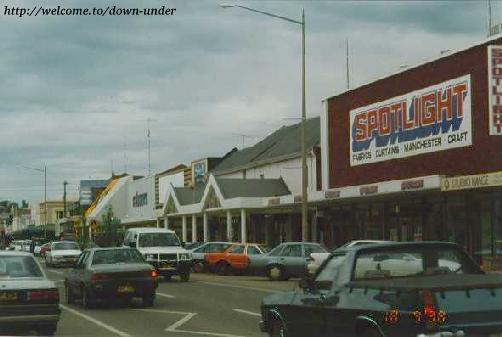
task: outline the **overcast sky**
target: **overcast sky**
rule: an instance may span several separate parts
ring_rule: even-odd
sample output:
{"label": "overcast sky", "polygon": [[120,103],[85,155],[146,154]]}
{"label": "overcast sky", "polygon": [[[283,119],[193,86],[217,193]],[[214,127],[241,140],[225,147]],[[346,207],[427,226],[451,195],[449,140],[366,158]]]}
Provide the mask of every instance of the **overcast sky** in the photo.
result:
{"label": "overcast sky", "polygon": [[[294,123],[300,115],[300,71],[301,43],[300,26],[240,9],[221,9],[219,1],[123,1],[68,1],[10,1],[8,6],[60,5],[66,7],[159,7],[163,5],[176,8],[175,16],[153,17],[10,17],[4,15],[4,2],[0,9],[0,154],[0,199],[39,201],[43,196],[43,174],[23,167],[40,168],[47,164],[49,199],[62,198],[63,179],[69,181],[69,195],[77,197],[79,180],[109,178],[112,166],[116,173],[147,174],[146,119],[151,117],[151,148],[153,173],[164,170],[178,163],[188,164],[193,160],[209,156],[222,156],[234,146],[241,148],[243,143],[250,146],[282,125]],[[321,114],[321,99],[345,91],[345,39],[350,41],[350,82],[353,87],[390,72],[438,56],[442,50],[459,48],[486,38],[487,29],[487,3],[483,1],[421,2],[243,1],[239,4],[298,19],[304,6],[306,14],[307,56],[307,113],[309,117]],[[492,0],[493,22],[502,21],[502,4]]]}

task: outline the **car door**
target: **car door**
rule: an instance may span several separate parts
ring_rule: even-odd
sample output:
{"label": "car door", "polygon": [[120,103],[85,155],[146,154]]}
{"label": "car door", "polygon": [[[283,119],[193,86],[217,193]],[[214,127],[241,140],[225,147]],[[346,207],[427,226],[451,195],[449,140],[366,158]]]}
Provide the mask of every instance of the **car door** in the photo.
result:
{"label": "car door", "polygon": [[228,253],[226,257],[227,262],[233,267],[236,268],[242,268],[247,261],[245,257],[245,245],[234,245],[233,247],[228,250]]}
{"label": "car door", "polygon": [[295,276],[304,275],[306,268],[306,260],[304,256],[302,244],[288,244],[281,252],[279,259],[279,263],[285,268],[286,273],[290,276]]}

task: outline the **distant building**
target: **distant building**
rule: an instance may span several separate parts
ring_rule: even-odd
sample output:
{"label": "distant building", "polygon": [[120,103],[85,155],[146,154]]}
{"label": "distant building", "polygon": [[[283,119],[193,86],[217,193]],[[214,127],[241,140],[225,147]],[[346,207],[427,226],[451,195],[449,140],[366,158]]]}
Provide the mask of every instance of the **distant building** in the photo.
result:
{"label": "distant building", "polygon": [[79,197],[79,203],[82,210],[86,210],[97,197],[106,187],[109,181],[108,179],[104,180],[80,180]]}

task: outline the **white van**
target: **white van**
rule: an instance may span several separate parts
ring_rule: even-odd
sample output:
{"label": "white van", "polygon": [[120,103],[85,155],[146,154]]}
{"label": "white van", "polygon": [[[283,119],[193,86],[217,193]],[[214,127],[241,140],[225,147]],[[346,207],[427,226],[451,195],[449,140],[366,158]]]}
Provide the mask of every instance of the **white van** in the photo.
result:
{"label": "white van", "polygon": [[181,281],[185,282],[189,280],[190,276],[191,259],[190,252],[183,248],[181,243],[174,231],[161,228],[130,228],[124,237],[123,246],[137,248],[147,261],[157,269],[158,274],[163,276],[167,279],[174,275],[180,275]]}

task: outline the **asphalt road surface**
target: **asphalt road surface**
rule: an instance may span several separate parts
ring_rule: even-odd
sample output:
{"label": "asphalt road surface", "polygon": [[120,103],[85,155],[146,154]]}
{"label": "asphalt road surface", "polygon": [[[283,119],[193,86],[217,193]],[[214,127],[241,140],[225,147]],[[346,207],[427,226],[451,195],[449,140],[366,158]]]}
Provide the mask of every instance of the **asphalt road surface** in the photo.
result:
{"label": "asphalt road surface", "polygon": [[68,306],[64,297],[64,275],[67,269],[59,268],[48,268],[46,273],[50,279],[57,282],[60,290],[62,312],[56,336],[90,336],[94,337],[109,336],[129,337],[168,336],[199,337],[203,336],[226,337],[262,337],[267,335],[259,332],[258,323],[260,319],[259,306],[262,298],[274,292],[290,290],[296,287],[297,281],[271,282],[264,277],[244,276],[220,276],[209,274],[192,274],[191,280],[186,283],[179,282],[176,276],[169,282],[160,281],[154,308],[142,309],[139,301],[128,306],[117,304],[105,304],[91,310],[83,309],[79,302]]}

